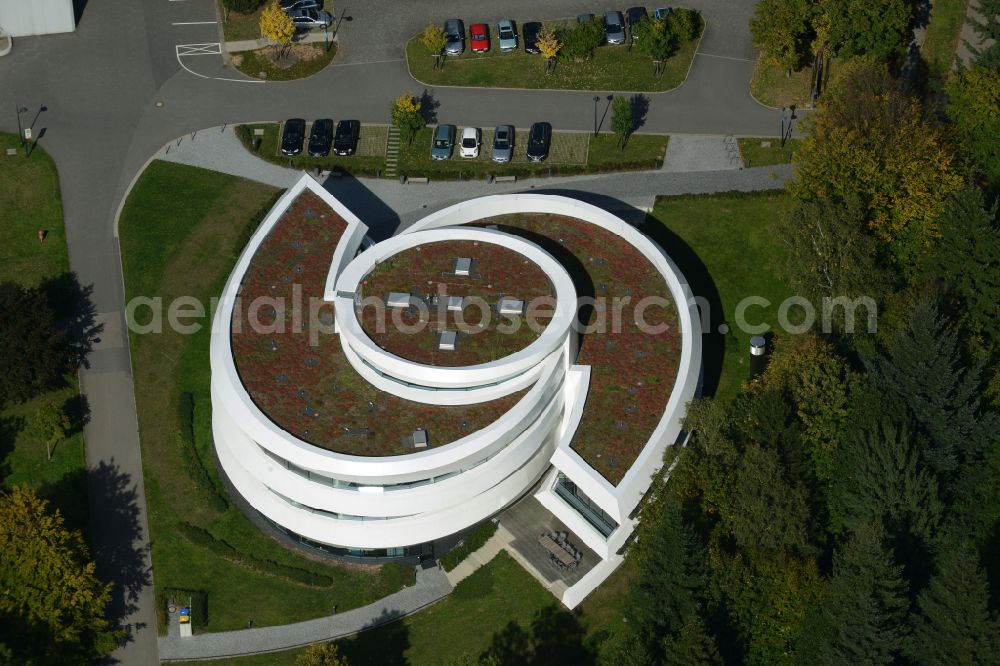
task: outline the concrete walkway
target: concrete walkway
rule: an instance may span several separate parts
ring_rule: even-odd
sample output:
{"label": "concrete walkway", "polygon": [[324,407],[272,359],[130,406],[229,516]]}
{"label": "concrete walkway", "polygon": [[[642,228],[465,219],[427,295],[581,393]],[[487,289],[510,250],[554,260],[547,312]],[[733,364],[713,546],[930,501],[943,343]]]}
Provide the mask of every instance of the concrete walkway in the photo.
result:
{"label": "concrete walkway", "polygon": [[394,621],[442,599],[451,592],[452,586],[446,576],[437,567],[425,570],[418,567],[415,584],[369,605],[330,616],[293,624],[235,631],[203,634],[187,638],[170,636],[158,638],[160,661],[172,661],[219,658],[277,651],[344,637]]}
{"label": "concrete walkway", "polygon": [[488,563],[502,550],[507,550],[513,536],[499,525],[497,531],[478,549],[469,555],[451,571],[444,572],[444,576],[453,587],[477,570]]}
{"label": "concrete walkway", "polygon": [[[227,52],[231,53],[254,50],[274,45],[274,43],[265,38],[261,37],[254,40],[243,40],[229,41],[225,42],[225,48]],[[321,30],[310,32],[295,39],[293,44],[324,43],[328,41],[335,42],[337,37],[332,33],[327,35]]]}
{"label": "concrete walkway", "polygon": [[675,134],[670,136],[667,151],[662,169],[667,172],[693,172],[737,170],[742,167],[738,148],[734,138],[720,135],[701,135]]}

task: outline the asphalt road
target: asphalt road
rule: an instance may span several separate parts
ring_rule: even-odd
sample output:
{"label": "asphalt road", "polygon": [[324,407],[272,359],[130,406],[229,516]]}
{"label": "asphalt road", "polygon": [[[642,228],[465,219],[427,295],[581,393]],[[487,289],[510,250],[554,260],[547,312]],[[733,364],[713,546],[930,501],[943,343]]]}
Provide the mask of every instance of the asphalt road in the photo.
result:
{"label": "asphalt road", "polygon": [[[429,21],[459,16],[467,21],[499,19],[495,4],[481,0],[408,1],[371,0],[336,7],[353,20],[341,22],[339,63],[306,81],[267,84],[247,82],[213,54],[178,56],[178,52],[209,51],[220,40],[211,0],[141,0],[110,3],[93,1],[85,6],[75,34],[16,39],[13,52],[0,60],[0,129],[16,132],[15,104],[29,106],[28,118],[45,105],[32,130],[58,164],[71,266],[81,284],[92,288],[91,301],[104,329],[79,377],[92,414],[85,430],[94,548],[100,577],[116,582],[112,613],[118,623],[131,628],[131,637],[114,655],[124,665],[158,663],[144,492],[130,364],[123,318],[123,288],[113,221],[124,192],[149,158],[169,140],[202,128],[250,120],[276,120],[292,116],[354,116],[366,122],[387,122],[389,101],[403,90],[425,91],[409,77],[402,56],[402,42]],[[657,132],[760,135],[778,133],[777,113],[754,103],[747,90],[754,57],[746,25],[755,4],[752,0],[690,0],[687,4],[702,10],[709,25],[687,82],[675,92],[652,96],[644,130]],[[593,122],[593,93],[443,89],[427,90],[437,103],[439,120],[488,126],[506,121],[521,126],[540,119],[550,120],[559,129],[589,129]],[[504,0],[504,16],[519,20],[564,17],[601,8],[567,0],[548,0],[539,16],[537,0]]]}

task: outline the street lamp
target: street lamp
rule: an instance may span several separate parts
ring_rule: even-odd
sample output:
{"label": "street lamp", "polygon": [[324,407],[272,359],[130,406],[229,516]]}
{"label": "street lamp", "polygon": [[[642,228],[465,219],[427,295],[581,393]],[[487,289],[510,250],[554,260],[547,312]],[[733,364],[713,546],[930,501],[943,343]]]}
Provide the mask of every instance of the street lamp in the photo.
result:
{"label": "street lamp", "polygon": [[21,146],[23,148],[25,147],[25,143],[23,130],[20,121],[20,115],[23,113],[28,111],[28,107],[23,107],[19,105],[16,105],[17,120],[18,128],[18,133]]}
{"label": "street lamp", "polygon": [[594,137],[598,136],[598,104],[601,98],[595,95],[593,98],[594,104]]}
{"label": "street lamp", "polygon": [[785,107],[781,105],[780,109],[781,115],[781,124],[780,145],[783,149],[785,142]]}

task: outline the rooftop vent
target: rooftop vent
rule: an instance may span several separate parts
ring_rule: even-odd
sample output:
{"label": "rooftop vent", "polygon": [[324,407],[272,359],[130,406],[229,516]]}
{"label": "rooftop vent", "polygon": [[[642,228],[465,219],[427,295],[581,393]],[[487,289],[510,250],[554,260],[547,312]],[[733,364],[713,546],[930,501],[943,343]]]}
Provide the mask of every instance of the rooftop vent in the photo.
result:
{"label": "rooftop vent", "polygon": [[392,308],[405,308],[409,307],[411,298],[410,294],[399,292],[389,292],[387,300],[387,307]]}
{"label": "rooftop vent", "polygon": [[457,333],[456,331],[447,330],[440,333],[438,344],[438,349],[441,351],[456,351]]}
{"label": "rooftop vent", "polygon": [[522,315],[524,308],[524,303],[520,300],[512,298],[502,298],[499,302],[499,311],[501,315]]}
{"label": "rooftop vent", "polygon": [[456,259],[455,270],[455,275],[460,276],[470,276],[471,274],[472,259],[470,258],[461,257]]}
{"label": "rooftop vent", "polygon": [[427,448],[428,442],[427,431],[421,428],[413,431],[412,438],[413,448],[418,449],[423,448]]}
{"label": "rooftop vent", "polygon": [[453,312],[461,312],[464,308],[464,298],[459,296],[449,296],[447,300],[447,310]]}

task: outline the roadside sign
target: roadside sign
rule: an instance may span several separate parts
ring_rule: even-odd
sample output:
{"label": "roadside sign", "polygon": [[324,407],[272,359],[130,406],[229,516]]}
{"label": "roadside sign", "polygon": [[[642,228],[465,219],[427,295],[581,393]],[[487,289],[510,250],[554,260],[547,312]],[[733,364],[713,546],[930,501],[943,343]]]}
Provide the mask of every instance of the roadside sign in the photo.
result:
{"label": "roadside sign", "polygon": [[32,132],[31,128],[25,128],[24,131],[24,136],[25,140],[30,141],[32,138]]}

